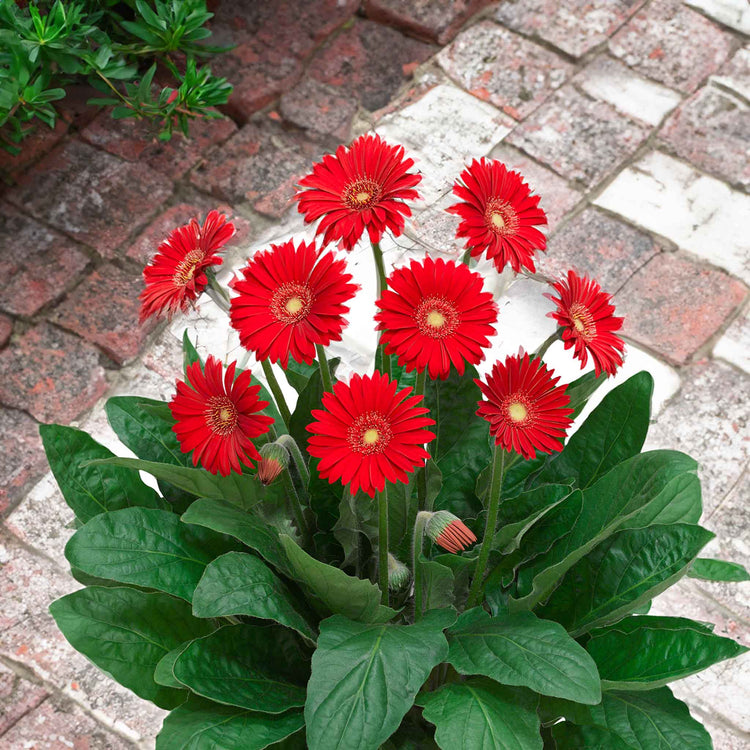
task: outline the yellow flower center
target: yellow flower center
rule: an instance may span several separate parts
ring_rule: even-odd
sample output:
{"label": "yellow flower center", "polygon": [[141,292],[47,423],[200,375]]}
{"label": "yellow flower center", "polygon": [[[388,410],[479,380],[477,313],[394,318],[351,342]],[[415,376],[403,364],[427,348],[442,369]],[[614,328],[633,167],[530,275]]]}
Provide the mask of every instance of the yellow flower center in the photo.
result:
{"label": "yellow flower center", "polygon": [[205,414],[207,424],[213,432],[221,436],[226,436],[232,433],[236,429],[238,422],[238,412],[234,404],[228,396],[212,396],[208,401]]}
{"label": "yellow flower center", "polygon": [[192,280],[195,274],[197,265],[204,259],[204,254],[202,250],[198,249],[194,249],[189,252],[177,266],[173,277],[173,281],[176,286],[185,286]]}
{"label": "yellow flower center", "polygon": [[504,229],[506,224],[504,219],[502,215],[498,212],[493,212],[491,215],[491,221],[493,225],[499,229]]}
{"label": "yellow flower center", "polygon": [[426,323],[434,328],[440,328],[444,325],[446,321],[445,317],[442,313],[437,310],[431,310],[426,317]]}
{"label": "yellow flower center", "polygon": [[379,431],[373,428],[365,431],[362,438],[363,442],[368,445],[371,445],[377,442],[379,438]]}
{"label": "yellow flower center", "polygon": [[518,402],[513,402],[508,407],[508,413],[513,421],[519,423],[524,421],[527,417],[528,413],[526,407],[522,403]]}
{"label": "yellow flower center", "polygon": [[582,332],[586,329],[585,328],[584,324],[579,317],[573,317],[572,320],[573,324],[577,331]]}
{"label": "yellow flower center", "polygon": [[355,202],[360,204],[364,204],[368,202],[371,197],[370,192],[362,191],[357,193],[354,197]]}
{"label": "yellow flower center", "polygon": [[285,308],[289,314],[294,315],[298,313],[302,309],[304,305],[302,301],[299,297],[293,296],[285,303]]}

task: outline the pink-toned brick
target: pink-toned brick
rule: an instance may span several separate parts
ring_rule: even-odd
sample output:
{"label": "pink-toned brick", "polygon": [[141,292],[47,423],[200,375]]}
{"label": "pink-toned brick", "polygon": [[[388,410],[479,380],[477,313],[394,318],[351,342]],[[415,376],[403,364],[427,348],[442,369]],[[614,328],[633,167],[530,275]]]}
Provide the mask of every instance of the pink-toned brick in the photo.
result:
{"label": "pink-toned brick", "polygon": [[91,273],[51,314],[50,319],[54,322],[102,348],[105,353],[119,364],[123,364],[138,355],[148,335],[156,325],[156,320],[151,319],[139,325],[138,321],[140,308],[139,296],[144,286],[140,275],[109,264],[104,264]]}
{"label": "pink-toned brick", "polygon": [[601,181],[639,147],[649,134],[646,128],[621,115],[612,107],[604,102],[591,100],[568,85],[560,89],[545,103],[511,132],[506,141],[546,164],[563,176],[589,188]]}
{"label": "pink-toned brick", "polygon": [[660,253],[638,271],[616,296],[618,314],[625,316],[624,334],[643,344],[677,364],[683,364],[715,334],[730,315],[744,300],[747,293],[743,284],[722,272],[702,266],[673,253]]}
{"label": "pink-toned brick", "polygon": [[285,120],[318,134],[329,135],[342,142],[349,142],[351,138],[352,121],[358,109],[357,99],[352,96],[343,95],[335,88],[312,78],[307,77],[281,97],[280,110]]}
{"label": "pink-toned brick", "polygon": [[565,0],[504,0],[494,14],[494,18],[507,27],[524,34],[538,37],[575,57],[580,57],[603,42],[643,4],[645,0]]}
{"label": "pink-toned brick", "polygon": [[0,516],[4,515],[23,495],[30,487],[46,470],[47,464],[43,451],[37,423],[21,411],[0,407],[0,476],[3,480],[0,484]]}
{"label": "pink-toned brick", "polygon": [[39,705],[49,694],[44,688],[16,674],[0,662],[0,739],[20,719]]}
{"label": "pink-toned brick", "polygon": [[99,354],[93,346],[68,333],[46,323],[39,323],[18,337],[11,346],[0,351],[0,403],[27,411],[40,421],[68,423],[95,403],[107,389],[103,368],[99,364]]}
{"label": "pink-toned brick", "polygon": [[247,201],[258,211],[279,218],[291,204],[296,181],[308,171],[322,150],[317,144],[297,133],[286,130],[270,119],[245,125],[236,135],[220,148],[209,153],[204,163],[193,172],[191,179],[194,186],[205,191],[209,191],[219,199],[235,204]]}
{"label": "pink-toned brick", "polygon": [[410,34],[443,45],[452,39],[461,27],[472,15],[491,2],[491,0],[365,0],[364,9],[367,16],[375,21],[391,25],[404,30]]}
{"label": "pink-toned brick", "polygon": [[485,21],[470,27],[461,33],[450,46],[446,47],[438,56],[439,62],[448,75],[471,93],[483,100],[488,101],[516,119],[522,119],[532,112],[556,89],[563,85],[573,71],[573,66],[554,53],[535,44],[490,21]]}
{"label": "pink-toned brick", "polygon": [[611,52],[637,71],[668,86],[689,93],[693,92],[706,78],[717,70],[731,53],[734,38],[700,14],[690,9],[680,0],[661,0],[651,3],[631,19],[609,42]]}
{"label": "pink-toned brick", "polygon": [[106,257],[115,257],[117,249],[138,226],[146,222],[171,193],[172,187],[169,180],[143,164],[126,162],[112,155],[75,140],[70,140],[53,150],[19,180],[19,184],[4,195],[7,200],[37,218],[48,223],[77,240],[87,244]]}
{"label": "pink-toned brick", "polygon": [[20,153],[13,155],[3,150],[0,162],[0,174],[4,173],[9,176],[15,178],[27,168],[54,147],[63,137],[67,131],[69,126],[65,120],[58,118],[53,129],[39,121],[29,129],[29,133],[17,146],[21,149]]}
{"label": "pink-toned brick", "polygon": [[7,316],[0,314],[0,348],[4,347],[9,340],[13,329],[13,320]]}
{"label": "pink-toned brick", "polygon": [[82,138],[93,145],[129,161],[140,162],[173,179],[178,179],[201,159],[207,149],[226,140],[237,131],[237,127],[232,120],[226,117],[215,119],[190,120],[190,134],[187,138],[177,129],[169,141],[161,141],[153,124],[132,118],[113,120],[109,110],[104,110],[81,133]]}

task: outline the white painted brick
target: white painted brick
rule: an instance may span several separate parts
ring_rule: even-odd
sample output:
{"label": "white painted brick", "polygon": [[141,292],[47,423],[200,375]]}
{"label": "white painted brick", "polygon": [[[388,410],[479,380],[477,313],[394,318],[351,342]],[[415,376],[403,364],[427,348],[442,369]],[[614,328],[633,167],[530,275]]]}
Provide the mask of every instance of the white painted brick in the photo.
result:
{"label": "white painted brick", "polygon": [[745,34],[750,34],[750,3],[746,0],[685,0],[686,5],[703,12],[718,22],[735,29]]}
{"label": "white painted brick", "polygon": [[701,174],[683,162],[659,152],[652,151],[635,164],[622,172],[606,190],[595,200],[596,204],[624,216],[639,225],[667,237],[680,247],[742,278],[746,283],[750,283],[750,236],[747,231],[747,223],[750,218],[750,196],[731,189],[721,181]]}
{"label": "white painted brick", "polygon": [[712,356],[723,359],[750,374],[750,314],[747,310],[744,315],[735,320],[716,344]]}

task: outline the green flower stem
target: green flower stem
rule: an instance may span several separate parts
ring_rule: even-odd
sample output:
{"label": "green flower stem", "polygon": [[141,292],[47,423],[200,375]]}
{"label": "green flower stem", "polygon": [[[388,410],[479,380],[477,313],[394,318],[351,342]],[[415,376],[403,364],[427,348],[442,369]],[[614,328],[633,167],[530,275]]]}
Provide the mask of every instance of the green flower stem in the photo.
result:
{"label": "green flower stem", "polygon": [[381,600],[382,604],[388,606],[389,602],[388,557],[388,546],[389,542],[388,535],[388,507],[387,484],[383,491],[377,493],[378,498],[379,520],[379,539],[378,543],[379,561],[378,566],[379,584],[381,591]]}
{"label": "green flower stem", "polygon": [[414,585],[414,612],[415,622],[422,618],[423,610],[422,573],[420,560],[422,555],[423,547],[423,539],[426,524],[432,514],[428,512],[420,511],[417,514],[413,532],[412,549],[412,565]]}
{"label": "green flower stem", "polygon": [[332,392],[333,390],[331,371],[329,366],[324,347],[320,344],[316,344],[316,350],[324,392]]}
{"label": "green flower stem", "polygon": [[466,265],[470,267],[471,257],[471,251],[472,250],[468,249],[463,254],[461,262]]}
{"label": "green flower stem", "polygon": [[293,514],[299,531],[304,540],[305,546],[309,546],[310,538],[310,532],[304,517],[303,509],[297,492],[288,469],[282,472],[282,479]]}
{"label": "green flower stem", "polygon": [[562,330],[561,328],[557,328],[555,332],[546,339],[538,349],[534,352],[533,357],[542,359],[551,345],[556,341],[561,338]]}
{"label": "green flower stem", "polygon": [[295,439],[289,434],[280,435],[276,442],[288,450],[295,464],[297,471],[300,476],[302,483],[306,488],[309,485],[310,475],[302,453]]}
{"label": "green flower stem", "polygon": [[467,602],[466,608],[470,609],[480,603],[482,597],[484,577],[496,529],[502,484],[505,468],[505,450],[495,444],[494,450],[491,485],[489,495],[486,522],[482,544]]}
{"label": "green flower stem", "polygon": [[[382,251],[378,242],[371,242],[378,278],[378,298],[380,298],[387,287],[387,280]],[[376,357],[376,368],[390,377],[391,373],[390,359],[390,355],[385,353],[385,347],[379,344],[379,350]],[[383,364],[378,368],[378,360]]]}
{"label": "green flower stem", "polygon": [[231,299],[226,291],[217,280],[215,274],[211,268],[206,270],[206,275],[208,282],[207,293],[224,312],[229,313],[230,309]]}
{"label": "green flower stem", "polygon": [[[426,462],[425,465],[417,474],[417,485],[418,507],[419,511],[432,509],[426,508],[427,500],[427,479],[428,465]],[[415,391],[415,395],[419,395],[424,396],[426,387],[427,369],[418,373],[416,381]]]}
{"label": "green flower stem", "polygon": [[271,390],[282,418],[288,430],[290,424],[291,414],[286,402],[279,384],[273,372],[272,366],[269,361],[264,359],[261,364],[267,381]]}

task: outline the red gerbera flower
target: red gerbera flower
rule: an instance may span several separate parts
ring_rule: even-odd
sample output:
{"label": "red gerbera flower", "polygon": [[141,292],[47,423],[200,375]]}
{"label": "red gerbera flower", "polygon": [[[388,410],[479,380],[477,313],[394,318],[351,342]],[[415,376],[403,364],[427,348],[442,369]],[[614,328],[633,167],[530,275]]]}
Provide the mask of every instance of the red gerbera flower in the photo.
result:
{"label": "red gerbera flower", "polygon": [[143,273],[146,286],[140,296],[141,303],[140,323],[151,316],[166,313],[169,318],[179,310],[185,311],[190,303],[197,299],[207,285],[206,268],[215,265],[221,265],[222,259],[216,254],[235,232],[234,224],[227,222],[225,215],[213,210],[207,215],[202,228],[195,217],[186,225],[177,228],[171,232],[168,238],[159,245],[157,253]]}
{"label": "red gerbera flower", "polygon": [[200,464],[212,474],[229,475],[230,471],[242,472],[242,464],[252,467],[251,459],[259,461],[260,455],[250,440],[267,432],[274,419],[259,412],[269,404],[258,399],[260,385],[250,386],[251,373],[248,369],[234,379],[236,363],[232,363],[227,369],[222,380],[222,364],[214,357],[209,355],[203,371],[198,361],[186,369],[187,383],[178,380],[176,393],[168,406],[176,423],[173,427],[184,453],[192,452],[193,466]]}
{"label": "red gerbera flower", "polygon": [[556,386],[559,378],[553,376],[541,359],[530,359],[529,354],[520,354],[513,356],[508,356],[504,364],[498,361],[486,377],[486,382],[475,380],[487,400],[479,402],[478,415],[490,422],[490,431],[498,445],[507,451],[513,451],[528,459],[534,458],[537,451],[548,453],[559,452],[563,447],[562,442],[572,421],[570,417],[574,410],[567,407],[570,401],[565,386]]}
{"label": "red gerbera flower", "polygon": [[463,171],[453,188],[453,193],[463,200],[446,210],[463,218],[455,236],[467,238],[466,248],[471,250],[472,257],[477,257],[486,251],[487,258],[492,260],[498,271],[502,271],[509,262],[516,273],[523,267],[535,272],[533,256],[535,250],[546,250],[546,238],[534,225],[547,225],[547,219],[543,210],[538,207],[540,196],[532,196],[531,191],[519,173],[509,170],[500,161],[483,159],[474,161]]}
{"label": "red gerbera flower", "polygon": [[269,250],[258,253],[243,270],[244,279],[234,280],[230,285],[238,294],[231,302],[230,317],[232,326],[238,331],[242,346],[255,353],[259,360],[280,361],[283,367],[287,367],[289,356],[299,362],[313,363],[316,343],[326,346],[331,342],[340,340],[345,321],[342,315],[350,310],[344,303],[353,297],[359,286],[350,283],[352,275],[345,273],[346,265],[343,260],[335,260],[333,254],[319,252],[313,243],[308,244],[301,242],[297,248],[291,240],[281,245],[272,245]]}
{"label": "red gerbera flower", "polygon": [[349,486],[352,496],[360,489],[371,497],[384,489],[386,481],[408,483],[407,473],[422,465],[429,456],[423,445],[435,438],[435,434],[424,429],[435,421],[425,416],[429,409],[417,405],[423,400],[423,396],[409,396],[413,389],[405,388],[397,392],[398,382],[376,371],[372,376],[353,375],[348,384],[342,381],[335,383],[332,393],[324,393],[322,400],[323,410],[312,410],[312,416],[317,420],[306,427],[314,435],[309,438],[309,454],[320,459],[318,467],[319,475],[333,483],[338,480]]}
{"label": "red gerbera flower", "polygon": [[307,224],[322,219],[317,229],[317,234],[324,233],[324,244],[340,239],[343,247],[349,252],[360,238],[366,228],[372,242],[379,242],[387,228],[395,236],[401,235],[406,217],[412,213],[405,201],[419,198],[417,191],[413,189],[421,180],[421,175],[407,171],[414,163],[412,159],[404,157],[404,147],[389,145],[377,135],[367,134],[356,139],[348,149],[342,145],[337,150],[335,155],[325,155],[321,162],[314,164],[312,173],[300,180],[300,187],[307,188],[296,193],[300,213],[304,214]]}
{"label": "red gerbera flower", "polygon": [[406,365],[407,371],[428,369],[430,378],[447,379],[452,361],[460,375],[464,372],[466,361],[476,365],[483,357],[482,349],[489,346],[488,336],[496,333],[491,324],[497,320],[497,308],[490,293],[482,291],[483,279],[464,264],[427,257],[423,262],[412,261],[410,266],[395,269],[387,281],[388,287],[377,304],[382,310],[375,315],[388,354],[397,353],[399,365]]}
{"label": "red gerbera flower", "polygon": [[585,276],[581,278],[574,271],[569,271],[567,277],[552,285],[560,298],[547,295],[557,305],[557,310],[548,314],[563,328],[562,336],[566,350],[574,346],[574,355],[581,360],[582,368],[587,364],[587,352],[591,354],[597,377],[603,371],[612,376],[623,363],[624,342],[613,332],[620,329],[624,318],[612,316],[616,308],[611,303],[611,296],[603,291],[598,283]]}

